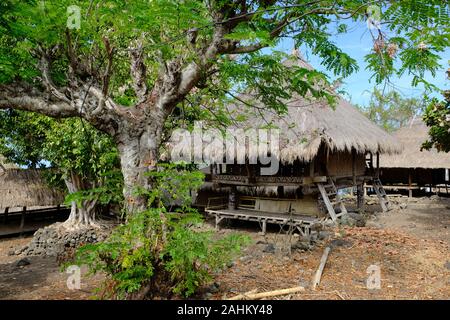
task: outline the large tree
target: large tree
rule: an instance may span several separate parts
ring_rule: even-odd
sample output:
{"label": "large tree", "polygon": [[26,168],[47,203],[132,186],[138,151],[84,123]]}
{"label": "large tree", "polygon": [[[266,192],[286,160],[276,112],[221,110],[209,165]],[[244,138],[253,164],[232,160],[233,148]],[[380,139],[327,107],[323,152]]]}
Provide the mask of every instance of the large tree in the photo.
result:
{"label": "large tree", "polygon": [[[321,59],[324,66],[338,76],[347,76],[358,68],[356,62],[333,42],[333,34],[347,32],[347,21],[365,22],[370,17],[381,29],[370,29],[374,42],[373,49],[366,57],[368,68],[374,72],[376,82],[386,81],[392,75],[413,74],[413,84],[426,83],[423,78],[426,71],[436,72],[440,53],[449,46],[449,6],[440,0],[423,1],[413,0],[392,1],[332,0],[327,1],[271,0],[183,0],[102,1],[88,0],[23,1],[7,0],[0,3],[0,109],[12,108],[38,112],[53,117],[81,117],[98,129],[110,135],[118,146],[125,185],[124,194],[130,212],[145,206],[145,198],[133,194],[134,186],[149,187],[150,181],[145,173],[155,168],[163,135],[165,120],[182,104],[210,98],[209,108],[222,99],[231,97],[239,89],[251,90],[270,108],[283,112],[282,99],[288,98],[294,92],[304,95],[311,93],[314,97],[332,99],[330,91],[318,89],[317,83],[327,82],[327,77],[319,72],[297,67],[289,68],[281,63],[284,58],[282,54],[263,54],[260,49],[275,46],[285,37],[293,38],[297,47],[306,46]],[[399,60],[400,69],[395,68],[394,60]]]}

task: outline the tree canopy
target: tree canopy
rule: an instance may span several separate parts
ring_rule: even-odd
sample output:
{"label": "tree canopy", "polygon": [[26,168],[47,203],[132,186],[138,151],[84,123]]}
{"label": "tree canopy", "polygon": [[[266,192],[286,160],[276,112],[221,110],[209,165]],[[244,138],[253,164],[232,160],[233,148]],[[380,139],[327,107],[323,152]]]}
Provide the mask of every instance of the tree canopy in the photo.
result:
{"label": "tree canopy", "polygon": [[425,103],[423,99],[415,98],[406,98],[396,91],[390,91],[384,94],[380,89],[375,88],[372,94],[368,106],[358,106],[368,118],[387,131],[390,132],[394,131],[406,125],[416,116],[421,116]]}
{"label": "tree canopy", "polygon": [[423,149],[430,149],[434,147],[439,151],[446,152],[450,152],[450,91],[448,90],[443,91],[444,100],[440,102],[437,98],[433,98],[427,107],[424,114],[424,120],[428,127],[430,127],[429,132],[429,139],[423,143]]}

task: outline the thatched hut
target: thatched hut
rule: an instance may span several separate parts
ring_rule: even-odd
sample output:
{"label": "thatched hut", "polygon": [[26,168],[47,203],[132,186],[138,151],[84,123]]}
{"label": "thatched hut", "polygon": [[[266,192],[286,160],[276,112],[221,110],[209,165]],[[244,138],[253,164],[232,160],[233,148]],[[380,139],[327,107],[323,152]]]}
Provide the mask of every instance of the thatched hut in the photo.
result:
{"label": "thatched hut", "polygon": [[[378,154],[394,154],[401,151],[401,145],[390,135],[371,122],[345,99],[338,98],[337,105],[333,108],[325,101],[307,97],[294,96],[286,103],[287,113],[281,116],[271,111],[249,94],[239,96],[240,104],[228,106],[230,116],[244,121],[235,122],[234,129],[262,131],[269,129],[267,135],[273,137],[270,142],[263,142],[269,145],[271,162],[261,161],[261,143],[255,148],[255,141],[244,134],[231,137],[231,140],[245,149],[245,160],[237,161],[237,152],[231,152],[234,163],[223,165],[219,156],[217,161],[213,159],[210,171],[211,183],[222,191],[228,188],[228,199],[209,198],[205,211],[216,216],[216,225],[224,218],[241,219],[260,222],[265,232],[266,223],[277,223],[283,225],[291,225],[302,233],[308,233],[312,225],[330,218],[333,222],[347,211],[339,196],[338,189],[357,186],[359,206],[363,203],[363,186],[366,181],[374,181],[383,207],[387,209],[388,201],[377,176]],[[296,56],[287,62],[303,68],[313,68],[308,64]],[[278,162],[277,170],[269,174],[262,174],[262,169],[272,165],[273,161]],[[272,144],[280,147],[277,152],[271,149]],[[221,142],[217,144],[221,148]]]}
{"label": "thatched hut", "polygon": [[56,206],[62,204],[64,200],[62,192],[48,186],[42,174],[42,171],[37,169],[7,169],[0,172],[0,208],[26,207],[49,206]]}
{"label": "thatched hut", "polygon": [[449,194],[450,186],[450,153],[439,152],[435,149],[427,150],[421,150],[422,143],[428,139],[428,128],[420,118],[415,118],[406,126],[398,130],[393,134],[404,146],[403,152],[395,156],[384,155],[380,160],[381,178],[384,184],[390,189],[396,189],[400,191],[408,191],[409,196],[413,197],[413,192],[419,194],[421,190],[425,187],[438,193],[440,189],[444,189],[447,195]]}
{"label": "thatched hut", "polygon": [[6,223],[9,215],[13,208],[20,208],[22,215],[20,228],[23,228],[25,212],[29,209],[36,209],[40,207],[60,206],[64,201],[64,193],[48,186],[43,175],[43,170],[33,169],[21,169],[16,166],[7,163],[4,158],[0,158],[0,212],[3,213],[3,222]]}

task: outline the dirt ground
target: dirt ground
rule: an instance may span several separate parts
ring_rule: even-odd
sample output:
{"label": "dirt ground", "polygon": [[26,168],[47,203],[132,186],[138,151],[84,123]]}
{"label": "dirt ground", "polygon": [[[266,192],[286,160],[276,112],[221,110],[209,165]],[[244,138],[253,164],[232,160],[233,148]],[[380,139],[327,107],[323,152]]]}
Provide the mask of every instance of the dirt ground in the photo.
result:
{"label": "dirt ground", "polygon": [[[241,256],[225,270],[215,276],[215,285],[207,288],[201,297],[211,299],[229,298],[237,294],[255,290],[260,292],[299,286],[306,287],[304,292],[280,297],[276,299],[450,299],[450,199],[420,199],[413,201],[403,200],[402,208],[398,207],[390,212],[373,215],[366,227],[338,227],[325,232],[328,236],[319,242],[310,250],[304,251],[297,249],[287,255],[287,242],[295,239],[281,234],[274,228],[265,236],[258,235],[256,226],[250,224],[236,228],[225,228],[218,232],[225,234],[232,232],[244,233],[253,239],[253,243],[242,252]],[[18,261],[24,257],[8,256],[9,252],[25,244],[30,238],[0,239],[0,299],[91,299],[94,295],[93,291],[101,283],[101,277],[87,278],[83,276],[81,282],[81,290],[68,290],[66,283],[69,275],[60,271],[54,258],[28,257],[30,264],[25,266],[17,266]],[[311,289],[312,278],[319,264],[325,246],[330,246],[331,250],[319,287],[315,290]],[[381,289],[369,289],[366,285],[369,266],[378,266],[381,273]],[[377,211],[377,206],[368,206],[368,211]]]}
{"label": "dirt ground", "polygon": [[[12,256],[8,255],[9,251],[24,245],[31,240],[31,236],[27,237],[6,240],[0,240],[0,299],[39,300],[56,300],[89,299],[93,298],[95,288],[99,286],[102,277],[91,277],[87,279],[82,277],[80,284],[80,290],[69,290],[67,286],[67,280],[70,275],[61,271],[57,263],[55,258],[47,258],[35,256],[26,258],[30,264],[22,266],[17,264],[24,257]],[[87,270],[81,268],[81,275],[86,274]]]}

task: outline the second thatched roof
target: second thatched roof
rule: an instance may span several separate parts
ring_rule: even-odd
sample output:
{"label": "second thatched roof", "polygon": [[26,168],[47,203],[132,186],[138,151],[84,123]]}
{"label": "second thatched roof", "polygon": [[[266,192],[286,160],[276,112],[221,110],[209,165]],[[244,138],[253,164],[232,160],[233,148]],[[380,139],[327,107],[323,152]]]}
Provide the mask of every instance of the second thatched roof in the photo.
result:
{"label": "second thatched roof", "polygon": [[421,151],[421,146],[428,138],[428,129],[424,122],[419,118],[417,118],[412,120],[408,126],[399,129],[394,134],[404,146],[403,152],[401,154],[394,156],[384,156],[380,158],[380,167],[391,168],[425,168],[429,169],[450,168],[450,153],[439,152],[435,149]]}

